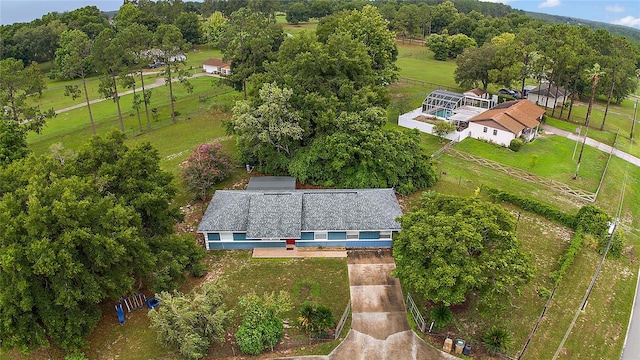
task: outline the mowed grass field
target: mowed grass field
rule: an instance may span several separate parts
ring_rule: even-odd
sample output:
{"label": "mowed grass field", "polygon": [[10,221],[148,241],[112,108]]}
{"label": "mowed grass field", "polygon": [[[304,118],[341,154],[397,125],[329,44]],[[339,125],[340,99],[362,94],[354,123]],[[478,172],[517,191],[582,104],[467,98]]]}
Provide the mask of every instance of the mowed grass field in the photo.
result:
{"label": "mowed grass field", "polygon": [[[565,358],[594,358],[617,359],[624,337],[637,269],[635,251],[640,245],[640,168],[626,165],[625,161],[613,157],[596,203],[614,216],[621,193],[622,181],[627,173],[627,189],[624,197],[621,226],[627,233],[628,251],[621,260],[607,260],[593,292],[589,307],[567,342]],[[128,144],[132,146],[147,141],[158,149],[163,169],[179,175],[179,165],[198,144],[220,140],[229,151],[235,151],[235,140],[224,132],[223,122],[231,117],[230,109],[241,94],[207,76],[192,80],[195,92],[188,94],[178,84],[174,89],[177,98],[176,109],[180,114],[176,125],[171,122],[169,115],[168,89],[163,86],[153,90],[152,107],[158,108],[158,120],[152,122],[152,131],[146,131],[146,120],[142,111],[143,132],[139,131],[136,113],[131,108],[131,94],[121,98]],[[537,267],[535,279],[499,309],[487,309],[477,302],[467,303],[467,310],[459,309],[450,330],[453,335],[476,340],[492,324],[503,326],[512,333],[515,343],[509,355],[517,355],[545,301],[536,294],[540,287],[550,288],[549,273],[555,269],[557,257],[566,248],[569,230],[531,214],[523,213],[518,228],[518,236],[532,256]],[[333,262],[262,261],[249,259],[245,252],[215,252],[208,255],[210,273],[226,277],[236,293],[227,295],[227,306],[234,307],[241,292],[281,288],[297,294],[297,288],[306,287],[295,281],[302,279],[309,284],[317,282],[322,294],[318,301],[330,304],[336,317],[340,316],[349,296],[346,281],[346,265],[340,260]],[[549,136],[527,145],[518,153],[474,141],[464,141],[456,148],[591,191],[595,191],[606,160],[606,154],[586,146],[579,182],[569,180],[576,166],[571,157],[575,143],[567,139]],[[510,192],[538,199],[572,213],[585,204],[563,194],[445,155],[435,163],[442,178],[432,190],[471,197],[476,189],[491,186]],[[158,359],[176,358],[176,354],[158,344],[153,331],[149,329],[145,310],[134,313],[124,326],[118,325],[112,303],[107,302],[102,306],[105,316],[89,339],[90,347],[84,352],[92,359],[112,358],[125,359],[151,358]],[[393,127],[398,114],[418,107],[427,94],[439,86],[456,87],[453,77],[455,61],[434,61],[430,50],[418,45],[399,45],[398,65],[401,77],[425,82],[400,81],[391,85],[392,103],[389,109],[389,126]],[[590,244],[585,247],[565,278],[547,315],[527,351],[526,359],[550,359],[577,307],[600,257]],[[51,144],[60,143],[66,148],[75,150],[92,135],[85,107],[61,115],[49,121],[42,134],[29,136],[30,147],[37,154],[47,153]],[[115,104],[110,100],[92,106],[100,135],[119,128]],[[208,51],[206,44],[188,55],[189,66],[198,71],[201,62],[210,57],[222,57],[218,51]],[[60,350],[51,349],[23,357],[14,352],[0,353],[0,360],[35,358],[64,358]],[[295,354],[329,353],[335,342],[315,347],[302,344]],[[46,92],[41,101],[50,101],[54,109],[69,103],[60,93],[62,84],[50,83],[58,100],[48,99]],[[433,136],[421,134],[422,144],[428,154],[445,144]],[[237,349],[213,346],[209,358],[223,358],[232,355]],[[194,197],[183,190],[176,201],[180,206],[191,201]],[[594,137],[612,142],[610,132],[589,131]],[[207,279],[192,279],[180,290],[189,291]],[[574,124],[561,122],[549,123],[555,126],[576,129]],[[311,29],[316,25],[304,24],[290,29]],[[614,111],[626,114],[629,110],[623,102],[623,107]],[[419,194],[402,200],[410,204]],[[234,179],[247,176],[240,169]],[[293,322],[295,315],[294,310],[286,316]],[[610,117],[607,128],[618,123]]]}

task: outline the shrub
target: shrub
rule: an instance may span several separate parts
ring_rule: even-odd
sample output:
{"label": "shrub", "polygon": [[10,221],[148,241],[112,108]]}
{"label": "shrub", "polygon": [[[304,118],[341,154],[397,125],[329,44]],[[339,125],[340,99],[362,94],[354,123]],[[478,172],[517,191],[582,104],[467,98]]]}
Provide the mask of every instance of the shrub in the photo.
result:
{"label": "shrub", "polygon": [[593,205],[586,205],[579,210],[576,219],[576,230],[581,230],[596,237],[602,237],[607,234],[611,218],[605,211]]}
{"label": "shrub", "polygon": [[513,343],[513,340],[510,334],[506,331],[502,329],[498,328],[494,326],[489,331],[485,333],[482,339],[485,346],[488,351],[495,354],[499,353],[503,353],[507,351]]}
{"label": "shrub", "polygon": [[315,304],[306,301],[302,306],[298,320],[298,323],[305,332],[313,334],[321,334],[332,328],[335,324],[335,319],[331,311],[327,306]]}
{"label": "shrub", "polygon": [[226,331],[225,328],[232,312],[226,311],[223,301],[224,292],[220,283],[210,282],[203,285],[199,291],[188,294],[162,292],[157,296],[161,302],[161,306],[149,311],[148,315],[151,321],[151,327],[158,332],[158,342],[174,347],[187,359],[197,359],[205,356],[212,341],[223,342]]}
{"label": "shrub", "polygon": [[449,307],[442,304],[435,307],[431,310],[430,315],[433,321],[434,321],[434,325],[437,330],[442,330],[451,322],[453,318],[453,314]]}
{"label": "shrub", "polygon": [[240,349],[244,354],[257,355],[266,349],[273,349],[283,335],[284,331],[283,321],[278,315],[291,309],[291,305],[288,293],[282,291],[276,296],[274,292],[266,294],[261,297],[253,293],[245,295],[239,300],[239,304],[243,311],[243,318],[242,323],[235,335]]}
{"label": "shrub", "polygon": [[512,151],[516,152],[520,150],[524,143],[521,139],[517,138],[513,138],[515,139],[512,139],[509,145],[509,147]]}
{"label": "shrub", "polygon": [[198,146],[183,164],[183,168],[182,177],[190,191],[199,193],[202,200],[205,199],[207,190],[230,175],[234,166],[230,155],[223,150],[221,144],[217,142],[209,145],[209,143]]}
{"label": "shrub", "polygon": [[456,129],[455,125],[447,121],[439,121],[439,122],[435,124],[433,128],[433,132],[434,134],[442,139],[443,138],[448,134],[456,130]]}
{"label": "shrub", "polygon": [[538,294],[541,298],[548,299],[551,297],[552,291],[550,290],[545,287],[539,287],[537,291]]}
{"label": "shrub", "polygon": [[185,272],[189,272],[194,276],[199,277],[204,274],[206,267],[203,262],[205,255],[205,251],[202,247],[197,245],[193,235],[190,234],[180,235],[173,234],[161,237],[157,236],[149,239],[149,245],[155,255],[155,264],[152,271],[147,276],[146,282],[151,290],[158,292],[176,289],[181,282],[185,280]]}
{"label": "shrub", "polygon": [[[621,230],[617,230],[613,235],[607,256],[614,258],[619,258],[622,254],[624,247],[624,234]],[[598,252],[603,255],[608,241],[609,240],[609,236],[604,236],[600,238],[598,246]]]}

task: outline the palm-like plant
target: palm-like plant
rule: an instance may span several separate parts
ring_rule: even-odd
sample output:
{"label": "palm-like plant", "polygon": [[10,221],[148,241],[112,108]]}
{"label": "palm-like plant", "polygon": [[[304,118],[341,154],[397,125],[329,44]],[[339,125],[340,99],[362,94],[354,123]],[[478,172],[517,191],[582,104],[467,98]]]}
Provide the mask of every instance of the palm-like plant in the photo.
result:
{"label": "palm-like plant", "polygon": [[600,78],[604,73],[598,63],[595,63],[592,69],[587,72],[588,77],[592,79],[593,84],[592,89],[590,100],[588,106],[586,117],[585,124],[586,129],[578,159],[577,164],[576,171],[573,178],[574,180],[578,178],[578,173],[585,144],[589,128],[590,117],[593,103],[595,96],[597,86]]}
{"label": "palm-like plant", "polygon": [[513,340],[510,334],[506,331],[500,328],[493,326],[489,331],[484,334],[483,338],[483,342],[487,350],[492,353],[502,353],[508,350],[513,343]]}
{"label": "palm-like plant", "polygon": [[443,305],[439,305],[431,310],[431,316],[437,329],[444,329],[452,320],[453,314],[449,307]]}

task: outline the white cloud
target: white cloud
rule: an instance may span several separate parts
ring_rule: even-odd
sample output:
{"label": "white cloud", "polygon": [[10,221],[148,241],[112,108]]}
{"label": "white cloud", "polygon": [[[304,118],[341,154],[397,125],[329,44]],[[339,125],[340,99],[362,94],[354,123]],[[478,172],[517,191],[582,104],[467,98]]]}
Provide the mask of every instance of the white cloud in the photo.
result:
{"label": "white cloud", "polygon": [[555,7],[561,5],[561,1],[559,0],[546,0],[537,7],[542,8]]}
{"label": "white cloud", "polygon": [[640,18],[638,18],[631,16],[627,16],[620,19],[612,21],[612,24],[627,26],[632,27],[640,28]]}
{"label": "white cloud", "polygon": [[625,12],[625,8],[621,6],[616,4],[617,5],[608,6],[604,7],[607,12],[611,12],[618,13]]}

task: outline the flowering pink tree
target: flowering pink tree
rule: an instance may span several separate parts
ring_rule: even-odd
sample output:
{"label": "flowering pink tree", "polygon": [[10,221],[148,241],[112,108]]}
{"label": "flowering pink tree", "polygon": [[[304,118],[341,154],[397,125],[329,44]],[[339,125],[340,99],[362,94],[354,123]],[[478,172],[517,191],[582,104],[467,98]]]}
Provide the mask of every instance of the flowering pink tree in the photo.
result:
{"label": "flowering pink tree", "polygon": [[182,165],[183,167],[182,178],[189,189],[200,194],[201,199],[205,199],[207,190],[230,175],[233,170],[233,163],[230,155],[223,150],[221,144],[217,142],[212,144],[209,143],[198,146]]}

